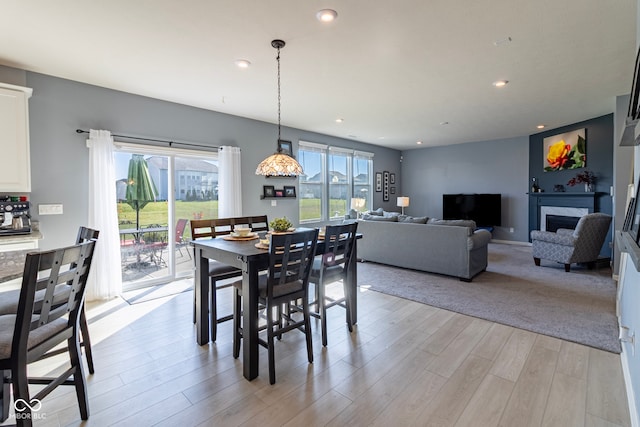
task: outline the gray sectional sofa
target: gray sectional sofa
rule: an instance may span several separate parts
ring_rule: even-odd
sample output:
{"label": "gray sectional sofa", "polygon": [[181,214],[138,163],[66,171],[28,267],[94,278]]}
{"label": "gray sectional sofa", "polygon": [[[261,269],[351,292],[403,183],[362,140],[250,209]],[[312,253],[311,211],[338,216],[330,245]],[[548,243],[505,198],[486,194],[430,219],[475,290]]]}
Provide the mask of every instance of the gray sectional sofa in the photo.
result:
{"label": "gray sectional sofa", "polygon": [[[488,256],[487,247],[492,235],[486,229],[475,230],[475,224],[471,221],[446,221],[433,219],[405,217],[387,214],[380,216],[363,216],[367,219],[358,220],[358,232],[364,236],[358,242],[357,252],[360,259],[400,267],[447,275],[457,277],[464,281],[471,281],[473,277],[486,269]],[[398,222],[399,217],[403,222]]]}

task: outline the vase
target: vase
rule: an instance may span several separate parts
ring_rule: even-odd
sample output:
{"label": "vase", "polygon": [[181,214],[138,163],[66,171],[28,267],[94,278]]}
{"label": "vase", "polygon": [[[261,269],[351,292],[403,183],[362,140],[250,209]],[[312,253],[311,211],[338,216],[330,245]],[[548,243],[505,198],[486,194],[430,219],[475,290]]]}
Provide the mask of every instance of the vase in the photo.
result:
{"label": "vase", "polygon": [[592,192],[593,190],[593,185],[589,183],[585,183],[585,192]]}

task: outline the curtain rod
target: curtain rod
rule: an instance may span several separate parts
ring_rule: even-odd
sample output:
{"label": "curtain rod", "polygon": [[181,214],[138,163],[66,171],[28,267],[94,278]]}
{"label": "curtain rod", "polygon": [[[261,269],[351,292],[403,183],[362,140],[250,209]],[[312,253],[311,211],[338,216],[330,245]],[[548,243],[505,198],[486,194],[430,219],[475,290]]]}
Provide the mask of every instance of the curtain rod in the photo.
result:
{"label": "curtain rod", "polygon": [[[171,147],[175,144],[186,146],[205,148],[213,149],[217,150],[220,148],[217,146],[213,146],[198,144],[175,141],[147,138],[131,136],[124,135],[112,134],[113,137],[116,137],[144,141],[157,142],[167,144]],[[80,134],[83,133],[90,133],[89,131],[80,129],[76,129],[76,133]]]}

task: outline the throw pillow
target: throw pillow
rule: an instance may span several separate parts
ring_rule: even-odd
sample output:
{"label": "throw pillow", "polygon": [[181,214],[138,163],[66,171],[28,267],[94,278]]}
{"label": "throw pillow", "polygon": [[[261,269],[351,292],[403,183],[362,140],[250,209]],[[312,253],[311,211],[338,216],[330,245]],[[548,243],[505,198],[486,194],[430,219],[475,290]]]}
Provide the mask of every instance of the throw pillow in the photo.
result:
{"label": "throw pillow", "polygon": [[383,211],[383,216],[386,217],[397,217],[401,214],[398,212],[393,212]]}
{"label": "throw pillow", "polygon": [[398,218],[398,222],[409,223],[411,223],[426,224],[428,220],[428,217],[424,216],[425,217],[416,217],[405,215],[399,215]]}
{"label": "throw pillow", "polygon": [[468,227],[474,230],[476,229],[476,225],[475,221],[471,220],[444,220],[433,218],[428,219],[428,224],[441,225],[455,226]]}
{"label": "throw pillow", "polygon": [[368,212],[369,215],[382,216],[383,216],[384,212],[385,211],[381,208],[377,208],[379,209],[373,210]]}

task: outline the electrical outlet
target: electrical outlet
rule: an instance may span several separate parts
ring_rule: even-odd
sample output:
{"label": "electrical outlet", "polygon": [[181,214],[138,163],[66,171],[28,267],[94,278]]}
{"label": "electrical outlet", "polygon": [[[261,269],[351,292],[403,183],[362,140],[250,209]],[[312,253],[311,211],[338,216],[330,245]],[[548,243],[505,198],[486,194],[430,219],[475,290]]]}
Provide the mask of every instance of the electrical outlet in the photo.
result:
{"label": "electrical outlet", "polygon": [[512,226],[509,230],[510,233],[514,233],[514,229]]}

